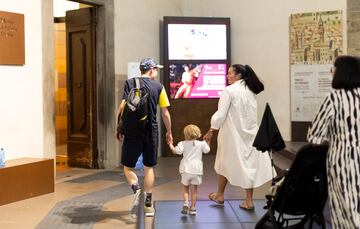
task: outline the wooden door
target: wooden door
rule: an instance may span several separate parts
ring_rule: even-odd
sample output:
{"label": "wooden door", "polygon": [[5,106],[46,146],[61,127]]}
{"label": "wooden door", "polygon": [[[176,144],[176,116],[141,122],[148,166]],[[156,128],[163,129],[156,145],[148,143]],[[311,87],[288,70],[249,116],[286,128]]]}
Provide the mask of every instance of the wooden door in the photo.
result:
{"label": "wooden door", "polygon": [[95,40],[95,33],[96,19],[95,12],[96,8],[84,8],[79,10],[67,11],[66,16],[67,62],[67,79],[68,117],[67,121],[68,131],[68,142],[67,146],[68,156],[68,164],[72,167],[98,168],[98,161],[96,120],[96,101]]}

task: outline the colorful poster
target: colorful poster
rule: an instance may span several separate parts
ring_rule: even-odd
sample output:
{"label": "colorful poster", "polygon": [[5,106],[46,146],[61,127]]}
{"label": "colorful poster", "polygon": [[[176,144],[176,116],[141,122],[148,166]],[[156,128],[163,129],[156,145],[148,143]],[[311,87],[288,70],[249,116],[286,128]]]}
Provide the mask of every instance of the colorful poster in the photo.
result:
{"label": "colorful poster", "polygon": [[169,67],[170,91],[170,99],[191,98],[219,98],[223,89],[225,88],[226,84],[226,64],[171,64]]}
{"label": "colorful poster", "polygon": [[331,80],[332,76],[330,70],[336,57],[343,53],[342,22],[342,11],[327,11],[325,12],[305,13],[295,14],[291,15],[290,26],[290,68],[291,74],[290,78],[291,84],[291,121],[311,122],[321,103],[326,94],[331,90]]}

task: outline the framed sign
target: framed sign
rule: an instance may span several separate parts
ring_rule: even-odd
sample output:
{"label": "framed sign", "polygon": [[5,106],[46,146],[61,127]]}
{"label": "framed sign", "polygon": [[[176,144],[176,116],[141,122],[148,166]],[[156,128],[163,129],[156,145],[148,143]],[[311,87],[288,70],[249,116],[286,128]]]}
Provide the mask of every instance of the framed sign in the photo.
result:
{"label": "framed sign", "polygon": [[325,96],[330,92],[331,88],[332,74],[330,70],[336,58],[343,53],[343,18],[342,11],[326,11],[322,12],[315,12],[292,14],[290,18],[290,77],[291,99],[291,109],[292,141],[306,141],[306,135],[309,127]]}
{"label": "framed sign", "polygon": [[22,14],[0,11],[0,65],[25,65],[25,51],[24,28],[24,15]]}

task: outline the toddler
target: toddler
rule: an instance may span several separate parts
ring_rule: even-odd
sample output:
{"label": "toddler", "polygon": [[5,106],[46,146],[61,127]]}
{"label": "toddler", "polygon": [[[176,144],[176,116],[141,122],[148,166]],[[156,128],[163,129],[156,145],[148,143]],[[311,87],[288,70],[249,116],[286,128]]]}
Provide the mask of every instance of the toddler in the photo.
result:
{"label": "toddler", "polygon": [[[190,124],[185,127],[183,132],[185,140],[178,143],[177,147],[174,147],[173,143],[169,143],[169,147],[174,154],[183,155],[183,158],[180,163],[179,170],[181,177],[181,182],[183,185],[183,192],[184,204],[181,213],[184,214],[196,215],[197,186],[201,184],[202,182],[203,169],[202,154],[207,154],[210,150],[209,143],[204,141],[196,140],[201,136],[201,132],[199,128],[195,125]],[[191,205],[189,208],[189,190],[191,193]]]}

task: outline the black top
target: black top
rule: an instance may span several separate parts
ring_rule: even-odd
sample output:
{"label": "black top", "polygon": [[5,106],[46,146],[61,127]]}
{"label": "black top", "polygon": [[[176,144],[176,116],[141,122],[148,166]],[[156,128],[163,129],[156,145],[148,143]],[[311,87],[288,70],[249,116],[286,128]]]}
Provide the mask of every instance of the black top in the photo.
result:
{"label": "black top", "polygon": [[[147,77],[137,77],[140,79],[141,91],[149,93],[148,100],[148,114],[149,126],[152,131],[156,131],[158,130],[158,126],[156,118],[157,110],[157,105],[160,104],[161,106],[161,102],[159,103],[160,98],[160,94],[165,94],[166,97],[166,93],[160,93],[164,90],[164,86],[159,82],[155,80],[153,80]],[[129,94],[131,89],[136,87],[135,82],[136,81],[132,78],[127,80],[126,80],[124,88],[123,99],[127,99],[128,94]],[[167,101],[167,96],[166,99]]]}

